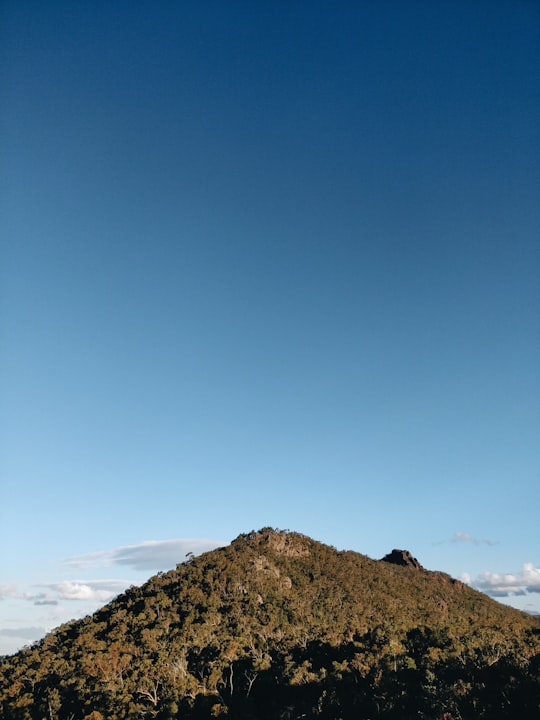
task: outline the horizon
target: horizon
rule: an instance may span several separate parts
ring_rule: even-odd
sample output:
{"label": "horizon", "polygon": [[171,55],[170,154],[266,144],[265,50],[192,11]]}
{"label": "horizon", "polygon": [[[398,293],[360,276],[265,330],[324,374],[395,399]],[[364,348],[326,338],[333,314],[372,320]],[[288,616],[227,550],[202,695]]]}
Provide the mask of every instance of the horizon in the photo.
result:
{"label": "horizon", "polygon": [[409,550],[426,568],[446,572],[519,609],[540,613],[540,554],[537,513],[540,497],[540,332],[538,328],[540,252],[540,97],[538,93],[540,7],[534,2],[474,4],[373,2],[171,2],[74,5],[66,1],[7,0],[0,9],[2,56],[0,268],[1,305],[0,380],[1,494],[0,654],[13,652],[69,619],[86,614],[171,560],[261,526],[291,528],[322,542],[380,559],[394,547]]}

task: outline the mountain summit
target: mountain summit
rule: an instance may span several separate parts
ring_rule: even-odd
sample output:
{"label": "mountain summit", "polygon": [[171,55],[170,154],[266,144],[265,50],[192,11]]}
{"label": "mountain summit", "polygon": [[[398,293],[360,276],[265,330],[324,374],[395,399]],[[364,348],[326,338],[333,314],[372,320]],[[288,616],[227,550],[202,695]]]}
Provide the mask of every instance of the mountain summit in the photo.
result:
{"label": "mountain summit", "polygon": [[153,576],[144,586],[131,588],[90,617],[63,625],[39,642],[2,661],[0,668],[0,716],[5,720],[119,720],[137,718],[164,720],[222,717],[259,720],[281,720],[297,718],[389,719],[534,718],[539,717],[540,627],[539,620],[502,605],[442,573],[426,571],[407,551],[393,551],[382,562],[351,551],[340,551],[297,533],[266,528],[238,536],[230,545],[187,560],[173,570]]}

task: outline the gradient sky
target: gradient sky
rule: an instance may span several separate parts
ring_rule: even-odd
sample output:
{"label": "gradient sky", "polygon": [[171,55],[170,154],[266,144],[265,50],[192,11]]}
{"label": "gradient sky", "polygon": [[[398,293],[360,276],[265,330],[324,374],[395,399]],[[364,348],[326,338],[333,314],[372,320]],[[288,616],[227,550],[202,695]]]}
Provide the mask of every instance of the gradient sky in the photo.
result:
{"label": "gradient sky", "polygon": [[353,549],[378,559],[395,547],[409,549],[426,568],[442,570],[516,606],[540,613],[540,281],[540,6],[533,0],[450,1],[232,0],[73,2],[6,0],[0,5],[1,380],[0,652],[11,652],[62,622],[92,611],[128,585],[246,532],[266,526],[295,530],[343,549]]}

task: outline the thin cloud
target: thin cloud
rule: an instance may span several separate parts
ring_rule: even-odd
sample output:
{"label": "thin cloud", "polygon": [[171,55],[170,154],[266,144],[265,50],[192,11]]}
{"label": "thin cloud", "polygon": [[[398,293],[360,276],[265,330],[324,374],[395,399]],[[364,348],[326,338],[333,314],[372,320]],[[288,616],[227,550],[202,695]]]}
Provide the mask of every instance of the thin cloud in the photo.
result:
{"label": "thin cloud", "polygon": [[473,536],[469,533],[464,531],[456,531],[450,541],[450,542],[455,543],[470,543],[476,545],[480,545],[484,544],[492,546],[498,544],[497,541],[486,539],[479,539]]}
{"label": "thin cloud", "polygon": [[456,531],[450,541],[454,543],[459,542],[469,542],[475,544],[479,544],[479,541],[472,536],[468,533],[463,531]]}
{"label": "thin cloud", "polygon": [[524,563],[520,573],[497,573],[488,571],[481,574],[473,582],[466,573],[462,576],[465,581],[465,575],[469,580],[469,584],[487,594],[493,597],[508,597],[512,595],[524,595],[528,593],[540,593],[540,568],[534,566],[533,563]]}
{"label": "thin cloud", "polygon": [[51,605],[57,605],[58,601],[54,599],[47,593],[41,593],[35,594],[27,593],[23,593],[23,597],[26,601],[31,602],[36,606]]}
{"label": "thin cloud", "polygon": [[6,598],[17,597],[17,588],[13,585],[7,585],[3,584],[5,585],[0,585],[0,601]]}
{"label": "thin cloud", "polygon": [[0,629],[0,636],[19,638],[26,640],[36,640],[42,637],[46,632],[45,628],[37,627],[22,627],[20,628],[10,628]]}
{"label": "thin cloud", "polygon": [[128,566],[135,570],[156,571],[170,568],[185,560],[187,553],[197,555],[224,545],[223,541],[205,538],[180,538],[160,541],[146,541],[136,545],[122,546],[115,549],[95,552],[69,558],[64,563],[69,566],[80,569],[98,566],[104,567],[114,565]]}

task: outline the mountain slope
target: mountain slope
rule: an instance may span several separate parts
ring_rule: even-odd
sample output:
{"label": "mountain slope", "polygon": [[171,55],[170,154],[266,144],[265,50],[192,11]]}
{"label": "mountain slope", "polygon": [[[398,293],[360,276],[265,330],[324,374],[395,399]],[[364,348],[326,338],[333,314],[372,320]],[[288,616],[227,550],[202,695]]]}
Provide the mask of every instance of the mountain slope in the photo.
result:
{"label": "mountain slope", "polygon": [[90,617],[62,626],[35,645],[2,662],[0,681],[0,711],[5,720],[132,718],[197,718],[221,716],[264,719],[305,717],[348,718],[450,718],[539,717],[540,624],[537,619],[501,605],[444,574],[424,570],[417,561],[399,563],[399,550],[377,562],[350,550],[341,552],[299,534],[266,529],[240,536],[230,545],[194,558],[171,571],[153,576],[143,587],[130,589]]}

